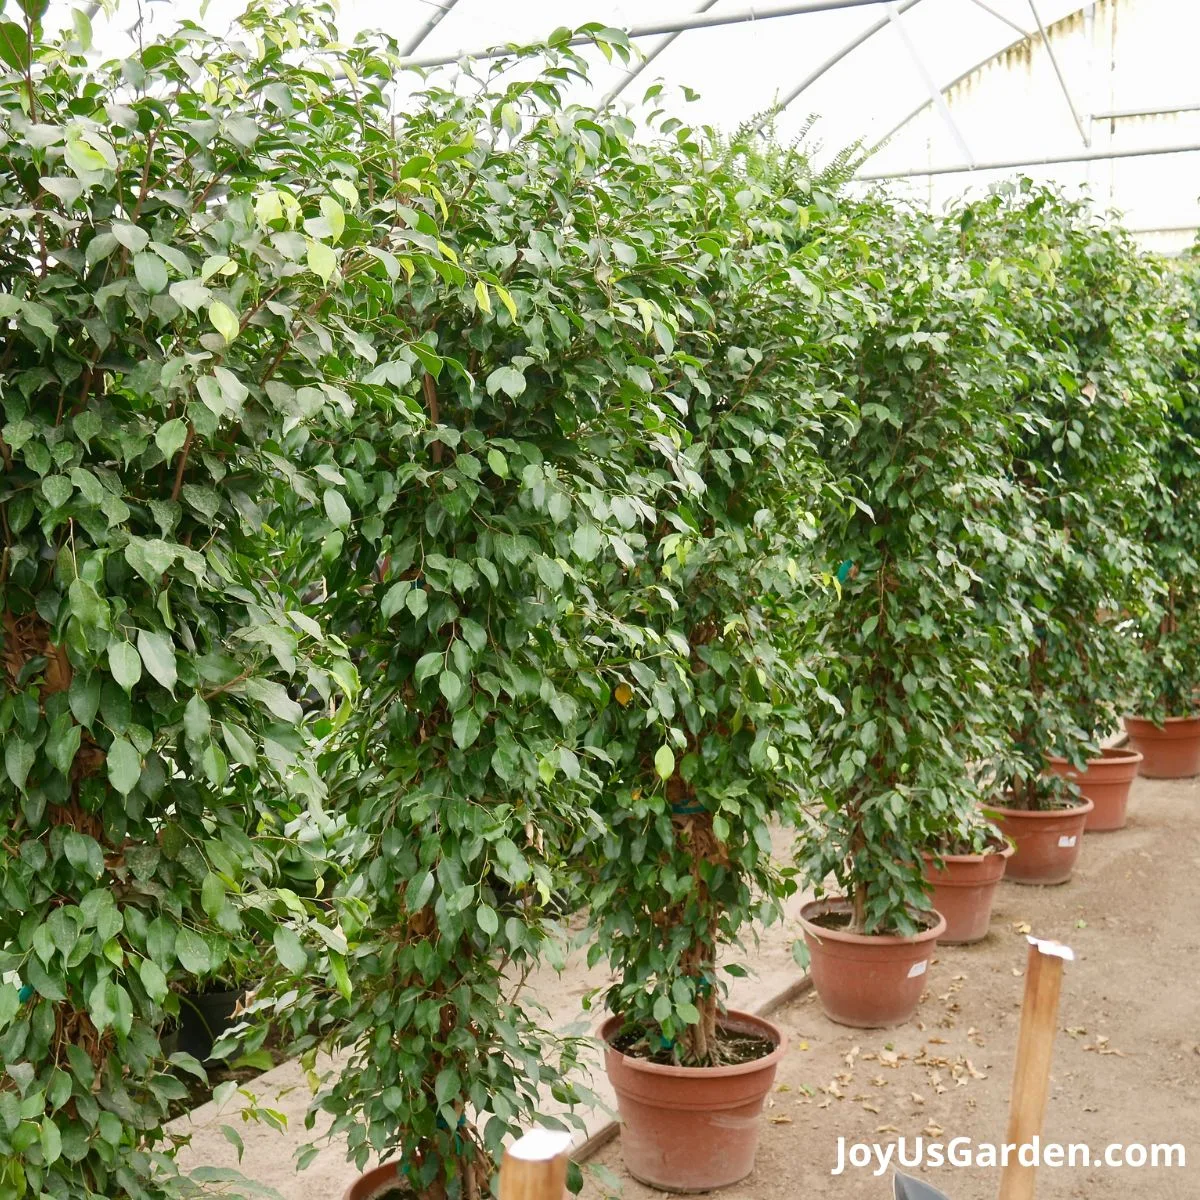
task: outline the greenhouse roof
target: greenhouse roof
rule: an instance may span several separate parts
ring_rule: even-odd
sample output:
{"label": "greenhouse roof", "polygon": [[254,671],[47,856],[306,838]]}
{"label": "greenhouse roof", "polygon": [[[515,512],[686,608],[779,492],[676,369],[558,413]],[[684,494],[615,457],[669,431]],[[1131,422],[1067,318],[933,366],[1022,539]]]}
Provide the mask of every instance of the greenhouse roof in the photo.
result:
{"label": "greenhouse roof", "polygon": [[[337,20],[344,39],[376,27],[392,35],[415,67],[448,72],[465,56],[485,57],[508,46],[545,40],[555,29],[595,23],[629,32],[638,53],[629,64],[607,59],[593,44],[580,48],[592,66],[592,90],[572,97],[596,105],[608,99],[636,110],[649,86],[661,82],[688,121],[730,129],[779,107],[774,127],[785,140],[818,113],[815,138],[830,154],[858,140],[878,150],[860,170],[864,178],[912,177],[931,202],[1022,168],[1067,184],[1087,184],[1102,202],[1125,210],[1136,229],[1190,234],[1197,224],[1196,186],[1178,186],[1181,164],[1192,169],[1200,143],[1200,97],[1187,53],[1200,39],[1200,7],[1166,0],[795,0],[478,0],[341,0]],[[51,12],[68,24],[72,6],[96,13],[96,46],[117,53],[188,18],[218,32],[242,11],[244,0],[112,0],[105,6],[54,0]]]}

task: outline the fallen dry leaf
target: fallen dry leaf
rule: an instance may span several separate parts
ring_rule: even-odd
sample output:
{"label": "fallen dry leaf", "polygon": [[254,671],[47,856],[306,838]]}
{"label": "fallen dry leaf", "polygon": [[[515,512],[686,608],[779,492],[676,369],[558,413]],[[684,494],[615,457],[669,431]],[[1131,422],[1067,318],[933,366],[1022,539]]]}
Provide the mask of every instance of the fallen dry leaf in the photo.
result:
{"label": "fallen dry leaf", "polygon": [[772,1114],[768,1119],[770,1124],[780,1125],[792,1123],[792,1116],[785,1114]]}
{"label": "fallen dry leaf", "polygon": [[884,1133],[899,1134],[900,1130],[897,1126],[889,1124],[885,1124],[876,1127],[875,1133]]}

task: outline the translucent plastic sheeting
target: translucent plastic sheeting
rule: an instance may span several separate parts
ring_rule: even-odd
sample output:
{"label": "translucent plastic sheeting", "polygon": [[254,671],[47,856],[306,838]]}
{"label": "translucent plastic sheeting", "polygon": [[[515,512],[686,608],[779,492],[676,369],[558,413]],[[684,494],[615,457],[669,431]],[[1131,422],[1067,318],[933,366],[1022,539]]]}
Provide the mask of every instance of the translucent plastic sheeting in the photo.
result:
{"label": "translucent plastic sheeting", "polygon": [[[368,28],[382,28],[404,45],[419,41],[411,56],[417,61],[544,39],[556,28],[595,22],[620,28],[743,15],[743,21],[636,39],[642,55],[662,51],[630,81],[631,66],[608,63],[595,48],[582,49],[592,68],[591,86],[575,88],[569,99],[594,105],[625,83],[617,103],[636,115],[647,86],[664,82],[668,104],[690,123],[733,129],[789,97],[788,106],[774,118],[776,130],[786,140],[813,114],[820,114],[813,138],[827,155],[859,139],[868,147],[890,137],[863,171],[899,175],[928,168],[1037,160],[1087,152],[1124,154],[1145,147],[1200,144],[1195,112],[1102,120],[1097,114],[1200,104],[1200,84],[1186,56],[1200,41],[1200,5],[1173,0],[967,0],[906,0],[772,17],[787,0],[512,0],[342,0],[337,21],[345,40]],[[1172,228],[1197,222],[1197,154],[1150,160],[1124,159],[1028,168],[1032,174],[1090,186],[1100,203],[1125,208],[1138,228]],[[237,0],[118,0],[111,18],[101,9],[94,18],[97,52],[123,55],[136,45],[138,20],[146,40],[185,17],[222,32],[243,5]],[[1015,172],[1005,169],[914,178],[910,188],[936,204],[970,186]],[[53,0],[49,18],[69,25],[72,3]],[[421,82],[406,73],[396,81],[399,99]],[[439,79],[454,75],[452,65],[432,69]],[[1137,183],[1142,176],[1155,179],[1154,193]],[[689,102],[684,86],[700,94]]]}

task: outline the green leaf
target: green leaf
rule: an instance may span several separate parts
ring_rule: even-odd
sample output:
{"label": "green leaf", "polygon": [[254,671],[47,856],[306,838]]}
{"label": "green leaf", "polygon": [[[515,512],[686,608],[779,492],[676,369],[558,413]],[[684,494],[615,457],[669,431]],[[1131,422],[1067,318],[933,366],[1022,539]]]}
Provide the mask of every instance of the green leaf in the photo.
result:
{"label": "green leaf", "polygon": [[48,1167],[58,1160],[62,1152],[62,1142],[60,1132],[51,1116],[43,1115],[40,1126],[40,1142],[43,1164]]}
{"label": "green leaf", "polygon": [[499,298],[504,305],[513,321],[517,321],[517,309],[512,296],[503,286],[496,284],[493,286],[496,293]]}
{"label": "green leaf", "polygon": [[331,247],[323,242],[313,239],[308,239],[306,258],[308,267],[319,277],[324,284],[328,284],[338,266],[335,252]]}
{"label": "green leaf", "polygon": [[214,300],[209,307],[209,318],[213,326],[223,338],[226,344],[231,344],[239,335],[239,321],[237,316],[231,308],[220,300]]}
{"label": "green leaf", "polygon": [[139,965],[139,977],[148,995],[153,1002],[160,1003],[165,999],[168,993],[168,984],[166,976],[161,967],[156,962],[149,958],[144,958]]}
{"label": "green leaf", "polygon": [[333,525],[338,528],[345,528],[350,525],[352,518],[352,513],[346,501],[339,491],[331,488],[325,490],[323,500],[326,513]]}
{"label": "green leaf", "polygon": [[340,993],[346,1000],[350,1000],[353,993],[352,984],[346,966],[344,957],[339,953],[330,950],[328,957],[330,969],[333,976],[335,985]]}
{"label": "green leaf", "polygon": [[155,434],[155,441],[168,465],[176,453],[182,448],[187,438],[187,425],[185,421],[179,418],[173,418],[162,425]]}
{"label": "green leaf", "polygon": [[486,936],[491,937],[497,933],[499,928],[499,919],[496,910],[486,903],[481,903],[476,910],[476,919],[480,929]]}
{"label": "green leaf", "polygon": [[473,708],[468,706],[463,708],[456,714],[452,726],[452,734],[454,742],[460,749],[466,749],[476,741],[481,731],[481,722]]}
{"label": "green leaf", "polygon": [[206,305],[212,302],[212,291],[199,280],[195,279],[176,281],[169,286],[169,295],[182,307],[193,313],[197,313]]}
{"label": "green leaf", "polygon": [[91,49],[93,36],[91,22],[87,13],[82,9],[75,7],[72,11],[72,21],[77,41],[85,52]]}
{"label": "green leaf", "polygon": [[149,242],[149,233],[139,226],[124,222],[117,221],[112,224],[111,229],[112,235],[123,248],[135,254],[141,252]]}
{"label": "green leaf", "polygon": [[11,21],[0,21],[0,59],[16,71],[25,72],[31,64],[29,43],[25,29],[20,25]]}
{"label": "green leaf", "polygon": [[273,942],[280,964],[291,973],[298,975],[304,973],[308,966],[308,955],[294,930],[288,926],[280,925],[275,928],[273,935]]}
{"label": "green leaf", "polygon": [[491,314],[492,308],[487,286],[483,280],[477,280],[474,286],[473,293],[479,308],[486,314]]}
{"label": "green leaf", "polygon": [[159,256],[152,252],[144,252],[134,256],[133,262],[134,272],[138,282],[147,293],[155,295],[167,289],[168,279],[165,264]]}
{"label": "green leaf", "polygon": [[656,752],[654,758],[654,765],[656,773],[664,780],[670,779],[675,771],[675,756],[669,744],[662,744]]}
{"label": "green leaf", "polygon": [[177,679],[177,665],[174,647],[165,637],[158,633],[139,629],[137,641],[137,648],[147,671],[166,689],[173,692]]}
{"label": "green leaf", "polygon": [[109,642],[107,651],[109,670],[115,681],[128,693],[140,679],[142,671],[142,662],[139,654],[132,644],[126,641],[114,641]]}
{"label": "green leaf", "polygon": [[514,399],[520,397],[524,393],[526,385],[525,377],[522,372],[511,366],[502,366],[492,371],[486,379],[486,388],[489,394],[493,396],[499,391],[504,391],[509,397]]}
{"label": "green leaf", "polygon": [[225,885],[219,876],[210,870],[205,875],[201,885],[201,905],[206,914],[211,918],[215,920],[225,906],[226,900],[226,890]]}
{"label": "green leaf", "polygon": [[74,489],[69,479],[62,475],[49,475],[41,481],[41,490],[52,508],[59,508],[66,504],[70,498]]}
{"label": "green leaf", "polygon": [[280,720],[292,725],[299,724],[303,715],[300,705],[290,698],[283,686],[271,680],[252,678],[246,681],[245,688],[246,695],[256,702],[264,705]]}
{"label": "green leaf", "polygon": [[142,770],[141,757],[133,746],[123,737],[115,738],[106,755],[107,774],[110,782],[121,795],[128,795],[136,786],[140,779]]}
{"label": "green leaf", "polygon": [[24,792],[27,778],[35,760],[34,748],[10,731],[5,737],[5,766],[7,775],[15,787]]}
{"label": "green leaf", "polygon": [[184,969],[194,975],[203,975],[212,967],[212,958],[209,946],[203,937],[192,929],[184,927],[177,931],[175,943],[175,953]]}
{"label": "green leaf", "polygon": [[449,705],[453,709],[464,691],[464,685],[462,680],[456,672],[450,669],[444,669],[439,676],[439,689]]}

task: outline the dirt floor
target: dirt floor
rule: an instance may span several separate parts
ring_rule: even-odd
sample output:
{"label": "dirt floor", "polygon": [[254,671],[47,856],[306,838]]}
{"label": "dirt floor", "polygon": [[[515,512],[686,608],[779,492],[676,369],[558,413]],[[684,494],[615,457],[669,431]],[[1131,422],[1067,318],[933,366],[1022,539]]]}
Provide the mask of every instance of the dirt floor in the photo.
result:
{"label": "dirt floor", "polygon": [[[1050,889],[1002,884],[989,937],[975,946],[939,949],[915,1021],[890,1031],[854,1031],[828,1022],[812,992],[774,1015],[791,1039],[764,1117],[756,1172],[722,1194],[724,1200],[892,1200],[891,1180],[854,1167],[835,1177],[839,1142],[892,1143],[902,1136],[946,1143],[956,1137],[1003,1142],[1027,951],[1025,932],[1063,941],[1075,949],[1078,961],[1067,966],[1045,1139],[1065,1144],[1086,1143],[1100,1153],[1111,1143],[1182,1143],[1188,1160],[1182,1169],[1064,1167],[1038,1171],[1037,1200],[1131,1200],[1196,1200],[1200,1189],[1200,783],[1136,780],[1126,830],[1088,835],[1074,880]],[[999,1188],[999,1169],[974,1168],[913,1170],[955,1200],[994,1200]],[[661,1196],[624,1175],[617,1141],[594,1158],[584,1195],[591,1200],[619,1192],[627,1200]]]}

